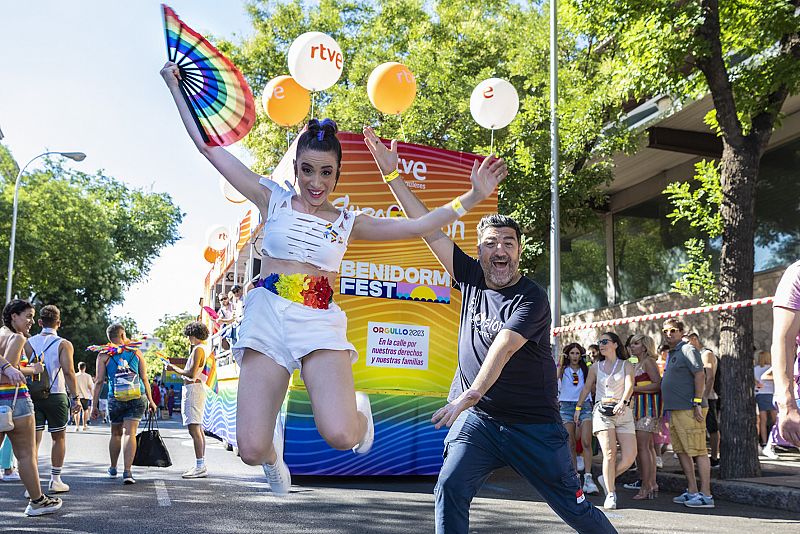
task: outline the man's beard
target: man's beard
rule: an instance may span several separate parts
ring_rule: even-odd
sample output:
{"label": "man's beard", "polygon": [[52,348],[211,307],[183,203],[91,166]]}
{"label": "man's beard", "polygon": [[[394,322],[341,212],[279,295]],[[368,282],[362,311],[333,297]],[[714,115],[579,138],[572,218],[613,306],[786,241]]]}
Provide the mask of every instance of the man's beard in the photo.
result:
{"label": "man's beard", "polygon": [[[510,256],[500,257],[493,256],[487,260],[481,260],[481,265],[484,271],[485,276],[491,284],[500,287],[504,287],[510,284],[518,272],[519,260],[513,260]],[[497,268],[493,263],[498,260],[503,260],[507,262],[505,268]]]}

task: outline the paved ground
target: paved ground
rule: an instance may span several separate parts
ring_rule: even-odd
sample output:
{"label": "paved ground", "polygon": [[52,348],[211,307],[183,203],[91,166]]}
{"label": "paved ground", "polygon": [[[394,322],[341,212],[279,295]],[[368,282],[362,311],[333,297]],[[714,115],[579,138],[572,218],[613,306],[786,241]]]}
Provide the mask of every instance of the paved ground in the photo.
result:
{"label": "paved ground", "polygon": [[[283,500],[270,494],[259,469],[246,466],[214,440],[209,440],[207,457],[212,477],[189,481],[181,479],[179,474],[193,463],[191,444],[187,433],[174,422],[161,427],[174,464],[170,469],[137,469],[138,484],[129,487],[103,476],[107,463],[107,426],[94,427],[87,433],[69,431],[67,464],[63,478],[73,489],[63,496],[65,505],[58,515],[26,519],[22,514],[25,505],[21,483],[0,483],[0,531],[52,533],[77,532],[111,532],[118,534],[145,532],[312,533],[420,533],[433,531],[433,477],[376,478],[342,478],[296,477],[293,494]],[[631,501],[632,493],[620,490],[620,510],[607,514],[620,533],[721,532],[797,533],[800,529],[800,514],[722,502],[714,510],[691,510],[671,502],[674,493],[662,494],[656,501]],[[471,532],[493,534],[524,532],[571,532],[524,481],[508,470],[495,473],[472,505]],[[48,455],[42,455],[41,473],[50,472]],[[601,496],[590,497],[595,504],[601,504]],[[42,450],[49,450],[49,440],[45,439]]]}

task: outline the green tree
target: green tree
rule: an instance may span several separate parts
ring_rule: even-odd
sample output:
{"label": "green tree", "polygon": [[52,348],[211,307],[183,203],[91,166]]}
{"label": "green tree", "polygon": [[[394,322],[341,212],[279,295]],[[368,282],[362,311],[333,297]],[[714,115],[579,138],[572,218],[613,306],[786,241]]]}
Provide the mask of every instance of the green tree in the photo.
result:
{"label": "green tree", "polygon": [[[587,31],[603,37],[608,54],[617,66],[615,71],[620,91],[636,99],[661,94],[669,94],[681,100],[695,98],[710,93],[715,108],[705,119],[722,140],[723,152],[718,166],[722,197],[720,212],[722,225],[719,282],[719,300],[725,302],[749,299],[753,293],[754,253],[754,194],[761,158],[780,117],[780,110],[788,95],[800,90],[800,29],[799,0],[772,0],[725,2],[714,0],[574,0]],[[737,416],[722,418],[721,477],[726,478],[753,477],[761,473],[756,452],[756,434],[753,389],[753,329],[751,308],[722,312],[720,319],[720,340],[723,410]]]}
{"label": "green tree", "polygon": [[[13,286],[15,295],[32,300],[37,307],[44,304],[55,304],[62,310],[62,332],[76,347],[76,359],[94,363],[94,356],[82,351],[87,345],[105,342],[105,329],[110,321],[108,314],[111,307],[123,301],[125,290],[145,276],[158,252],[178,239],[178,226],[184,216],[169,196],[130,188],[120,181],[99,172],[93,175],[65,169],[55,162],[48,161],[44,169],[24,175],[20,190]],[[0,145],[0,262],[7,264],[16,163],[6,147]],[[4,268],[0,279],[5,286]]]}
{"label": "green tree", "polygon": [[177,315],[165,315],[160,321],[159,325],[155,330],[154,335],[164,343],[164,354],[171,358],[184,358],[188,356],[190,347],[188,339],[183,333],[184,329],[188,323],[197,319],[192,313],[185,312]]}
{"label": "green tree", "polygon": [[[299,0],[278,2],[256,1],[248,7],[256,33],[242,43],[219,42],[219,47],[239,65],[257,94],[272,77],[286,73],[286,53],[295,36],[313,29],[331,34],[341,46],[346,60],[341,82],[316,98],[314,115],[334,117],[342,130],[359,132],[364,125],[373,125],[381,135],[442,148],[487,154],[490,149],[490,133],[473,122],[469,109],[469,98],[473,88],[483,79],[494,76],[508,79],[520,93],[520,116],[506,129],[495,132],[495,151],[507,158],[511,173],[500,189],[499,210],[520,220],[529,246],[522,267],[532,272],[545,248],[549,228],[550,204],[549,181],[549,146],[548,17],[539,3],[523,3],[510,0],[459,0],[426,2],[422,0],[322,0],[313,7]],[[600,187],[612,178],[607,156],[618,150],[631,148],[632,138],[624,128],[613,127],[624,97],[619,91],[608,89],[611,79],[607,58],[594,52],[598,40],[579,32],[575,11],[565,7],[563,17],[560,82],[563,105],[560,112],[562,163],[560,182],[563,226],[573,229],[587,223],[587,207],[603,205],[605,196]],[[365,88],[371,70],[382,62],[401,60],[416,74],[418,90],[414,105],[400,117],[383,115],[370,105]],[[255,171],[267,173],[285,153],[287,132],[262,115],[244,143],[256,157]]]}

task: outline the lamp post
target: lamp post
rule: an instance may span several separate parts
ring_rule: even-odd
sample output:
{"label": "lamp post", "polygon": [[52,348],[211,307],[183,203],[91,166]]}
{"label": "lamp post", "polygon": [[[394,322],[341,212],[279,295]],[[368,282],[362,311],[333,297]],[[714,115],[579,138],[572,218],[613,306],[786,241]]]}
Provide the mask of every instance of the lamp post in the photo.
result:
{"label": "lamp post", "polygon": [[16,178],[13,200],[13,204],[11,234],[9,252],[8,271],[6,293],[6,304],[11,301],[12,289],[13,266],[14,260],[16,224],[18,208],[18,193],[21,181],[21,178],[28,166],[36,160],[42,157],[55,154],[77,161],[81,161],[86,158],[86,154],[79,152],[69,152],[49,151],[38,155],[30,160],[19,172]]}

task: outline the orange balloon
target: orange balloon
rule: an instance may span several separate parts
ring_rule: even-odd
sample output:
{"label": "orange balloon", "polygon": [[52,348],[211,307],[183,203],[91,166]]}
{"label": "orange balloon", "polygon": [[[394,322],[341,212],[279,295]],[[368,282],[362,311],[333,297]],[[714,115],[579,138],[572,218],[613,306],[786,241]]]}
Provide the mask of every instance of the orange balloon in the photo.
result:
{"label": "orange balloon", "polygon": [[403,64],[395,62],[387,62],[376,67],[369,76],[367,90],[370,101],[375,108],[386,114],[400,114],[409,108],[415,99],[417,87],[415,77],[411,71]]}
{"label": "orange balloon", "polygon": [[270,119],[280,126],[288,127],[296,125],[308,115],[311,103],[309,91],[298,84],[291,76],[283,75],[270,80],[265,87],[262,97],[263,108]]}
{"label": "orange balloon", "polygon": [[219,255],[219,253],[210,247],[206,247],[204,251],[203,256],[206,261],[210,263],[215,263]]}

